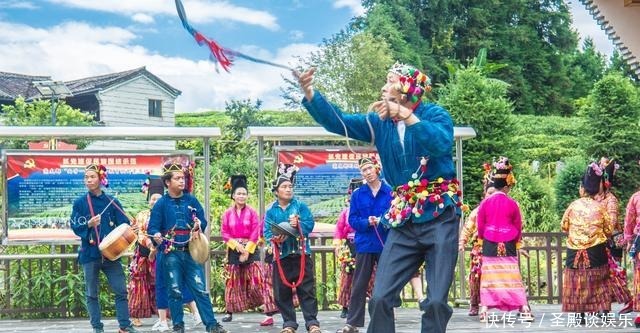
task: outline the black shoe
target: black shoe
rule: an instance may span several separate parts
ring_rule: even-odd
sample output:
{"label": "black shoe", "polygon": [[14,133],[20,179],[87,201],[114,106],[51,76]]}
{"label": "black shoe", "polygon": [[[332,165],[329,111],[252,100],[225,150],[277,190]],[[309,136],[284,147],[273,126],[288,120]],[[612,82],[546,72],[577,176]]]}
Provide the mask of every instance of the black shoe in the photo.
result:
{"label": "black shoe", "polygon": [[344,308],[343,306],[340,316],[340,318],[347,318],[348,314],[348,308]]}
{"label": "black shoe", "polygon": [[172,331],[174,332],[181,333],[185,333],[185,331],[184,326],[174,326]]}
{"label": "black shoe", "polygon": [[104,333],[104,329],[102,328],[93,328],[93,333]]}
{"label": "black shoe", "polygon": [[222,318],[222,322],[231,322],[232,320],[232,313],[226,313],[226,315]]}
{"label": "black shoe", "polygon": [[132,326],[128,326],[130,327],[123,328],[119,328],[119,329],[118,333],[139,333],[139,331],[135,328]]}
{"label": "black shoe", "polygon": [[230,333],[225,329],[221,325],[217,324],[216,326],[211,328],[206,331],[209,333]]}

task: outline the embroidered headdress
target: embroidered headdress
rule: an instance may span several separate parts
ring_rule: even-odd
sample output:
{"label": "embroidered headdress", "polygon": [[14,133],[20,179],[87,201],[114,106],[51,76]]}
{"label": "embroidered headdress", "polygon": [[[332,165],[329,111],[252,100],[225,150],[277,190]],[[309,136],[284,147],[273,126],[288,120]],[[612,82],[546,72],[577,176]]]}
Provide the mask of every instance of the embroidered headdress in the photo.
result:
{"label": "embroidered headdress", "polygon": [[426,92],[431,91],[431,80],[427,75],[416,68],[412,66],[396,62],[389,70],[389,72],[399,75],[399,83],[397,88],[401,93],[406,95],[408,102],[417,103],[424,94]]}
{"label": "embroidered headdress", "polygon": [[603,169],[597,163],[593,162],[588,165],[582,178],[581,184],[587,194],[592,195],[597,194],[600,190],[600,186],[602,182],[603,178]]}
{"label": "embroidered headdress", "polygon": [[109,186],[107,170],[105,166],[101,164],[91,164],[85,167],[85,173],[89,171],[92,171],[97,173],[99,178],[100,184],[105,187]]}
{"label": "embroidered headdress", "polygon": [[493,163],[494,170],[492,172],[490,178],[493,185],[496,189],[499,189],[506,186],[512,186],[516,184],[516,180],[513,174],[512,170],[512,166],[508,158],[501,156],[498,160]]}
{"label": "embroidered headdress", "polygon": [[164,185],[162,179],[148,175],[147,180],[143,184],[141,189],[142,193],[146,195],[146,199],[148,202],[152,195],[157,194],[164,195]]}
{"label": "embroidered headdress", "polygon": [[294,184],[295,182],[295,176],[298,170],[298,167],[292,164],[279,163],[278,167],[276,171],[276,178],[273,183],[272,191],[276,191],[277,189],[283,182],[288,181]]}
{"label": "embroidered headdress", "polygon": [[604,185],[607,190],[616,184],[615,175],[620,166],[613,158],[602,157],[600,161],[600,167],[604,170],[603,177]]}
{"label": "embroidered headdress", "polygon": [[163,175],[169,174],[173,172],[183,172],[185,179],[185,192],[191,193],[193,190],[194,166],[194,162],[189,162],[182,164],[174,161],[167,163],[163,166]]}
{"label": "embroidered headdress", "polygon": [[232,175],[225,186],[225,190],[229,189],[228,190],[230,195],[233,199],[233,194],[235,193],[236,189],[241,188],[248,190],[247,183],[247,179],[245,175]]}

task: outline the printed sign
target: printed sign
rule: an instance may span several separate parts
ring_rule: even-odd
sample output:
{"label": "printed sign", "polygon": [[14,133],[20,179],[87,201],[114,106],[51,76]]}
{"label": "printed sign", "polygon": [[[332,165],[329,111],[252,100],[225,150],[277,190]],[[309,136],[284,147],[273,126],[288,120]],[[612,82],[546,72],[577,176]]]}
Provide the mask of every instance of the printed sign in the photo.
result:
{"label": "printed sign", "polygon": [[295,177],[294,192],[296,197],[308,205],[317,222],[330,223],[334,224],[340,212],[344,208],[349,184],[352,178],[362,178],[358,165],[358,160],[363,157],[375,156],[379,161],[379,154],[374,150],[358,150],[354,152],[343,149],[329,149],[303,150],[298,146],[295,150],[278,150],[278,162],[296,165],[300,169]]}
{"label": "printed sign", "polygon": [[117,197],[128,215],[134,216],[140,211],[146,208],[146,196],[141,193],[142,185],[150,175],[160,175],[164,163],[176,160],[186,164],[193,159],[193,152],[159,152],[139,153],[74,151],[76,152],[6,151],[4,158],[4,173],[6,177],[6,187],[7,205],[5,215],[7,223],[6,228],[9,240],[56,240],[77,238],[70,229],[69,220],[73,202],[79,196],[87,192],[84,182],[84,169],[89,163],[106,165],[109,184],[104,190],[108,195]]}

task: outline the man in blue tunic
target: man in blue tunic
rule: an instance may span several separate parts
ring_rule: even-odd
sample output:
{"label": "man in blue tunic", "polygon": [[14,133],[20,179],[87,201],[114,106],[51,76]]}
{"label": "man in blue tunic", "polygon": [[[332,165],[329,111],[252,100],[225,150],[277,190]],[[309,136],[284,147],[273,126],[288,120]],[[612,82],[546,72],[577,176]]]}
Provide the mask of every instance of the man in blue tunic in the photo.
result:
{"label": "man in blue tunic", "polygon": [[423,94],[430,89],[429,79],[424,73],[411,66],[396,63],[388,72],[386,83],[382,88],[382,99],[371,104],[371,111],[366,114],[346,115],[336,106],[327,101],[321,93],[313,89],[314,67],[302,73],[293,72],[301,86],[305,96],[302,103],[314,119],[330,132],[374,144],[379,152],[382,165],[385,169],[385,178],[394,190],[394,198],[383,222],[391,227],[378,265],[372,298],[369,303],[370,322],[368,328],[369,333],[395,333],[393,306],[401,290],[424,260],[427,284],[427,298],[420,304],[423,311],[421,333],[444,332],[453,311],[447,301],[457,259],[458,225],[461,204],[452,156],[453,142],[453,123],[448,112],[439,106],[422,101]]}
{"label": "man in blue tunic", "polygon": [[100,271],[104,272],[108,283],[115,295],[115,304],[116,314],[119,326],[119,332],[138,332],[131,325],[128,308],[127,292],[123,267],[120,259],[113,261],[104,258],[99,249],[100,242],[119,225],[131,223],[125,214],[119,201],[114,197],[110,197],[102,190],[102,186],[108,186],[107,169],[103,165],[91,164],[85,168],[84,183],[88,191],[76,199],[73,204],[70,224],[74,233],[81,238],[78,261],[84,271],[87,309],[89,313],[90,321],[94,333],[100,333],[104,332],[98,295],[99,289],[99,275]]}
{"label": "man in blue tunic", "polygon": [[189,289],[195,300],[202,321],[206,327],[206,332],[219,333],[228,333],[215,319],[209,294],[205,284],[203,266],[194,260],[189,251],[189,242],[191,238],[191,234],[198,235],[200,230],[206,229],[207,223],[202,206],[196,198],[189,193],[192,189],[188,184],[192,184],[192,176],[188,170],[178,163],[168,163],[163,168],[163,174],[161,178],[167,190],[167,194],[158,200],[152,209],[147,233],[154,236],[154,242],[159,245],[158,251],[165,251],[162,265],[166,283],[166,287],[169,291],[169,307],[172,318],[174,332],[185,333],[183,317],[183,296],[181,290],[183,286]]}
{"label": "man in blue tunic", "polygon": [[340,333],[358,333],[358,327],[364,327],[366,297],[368,287],[374,268],[378,262],[387,236],[387,229],[380,223],[380,219],[388,210],[392,199],[391,194],[392,188],[380,179],[381,168],[374,157],[364,157],[359,160],[360,171],[365,183],[352,193],[349,212],[349,224],[355,231],[355,271],[353,277],[352,287],[346,324]]}
{"label": "man in blue tunic", "polygon": [[[305,327],[309,333],[321,333],[319,321],[317,319],[318,308],[316,296],[315,273],[308,236],[313,229],[315,224],[311,212],[305,204],[294,197],[293,190],[293,181],[296,171],[296,167],[289,164],[280,164],[278,171],[278,176],[273,185],[273,191],[277,199],[266,211],[263,231],[266,242],[273,242],[275,264],[273,266],[273,288],[274,300],[280,311],[283,319],[283,328],[280,333],[295,333],[298,328],[293,300],[293,292],[297,294],[305,322]],[[300,235],[304,237],[304,244],[300,244]]]}

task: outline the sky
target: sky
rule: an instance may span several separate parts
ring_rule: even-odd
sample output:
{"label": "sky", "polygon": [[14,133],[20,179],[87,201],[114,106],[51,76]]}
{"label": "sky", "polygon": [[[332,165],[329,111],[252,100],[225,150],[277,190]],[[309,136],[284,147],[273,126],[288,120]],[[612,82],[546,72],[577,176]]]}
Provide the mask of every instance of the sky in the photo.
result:
{"label": "sky", "polygon": [[[176,101],[176,112],[190,112],[208,110],[223,110],[227,101],[249,99],[263,101],[263,109],[282,109],[284,103],[280,91],[286,77],[292,76],[288,71],[239,59],[232,65],[230,74],[221,69],[217,72],[206,48],[199,46],[181,25],[176,13],[174,0],[0,0],[0,72],[51,76],[53,80],[71,80],[133,69],[144,66],[151,72],[182,92]],[[358,0],[182,0],[192,26],[225,47],[259,58],[291,66],[296,65],[298,57],[306,57],[311,52],[316,51],[323,40],[329,38],[347,25],[351,18],[365,12]],[[600,52],[609,55],[613,52],[613,46],[604,33],[580,3],[575,0],[569,2],[574,18],[574,25],[582,37],[591,36]]]}

